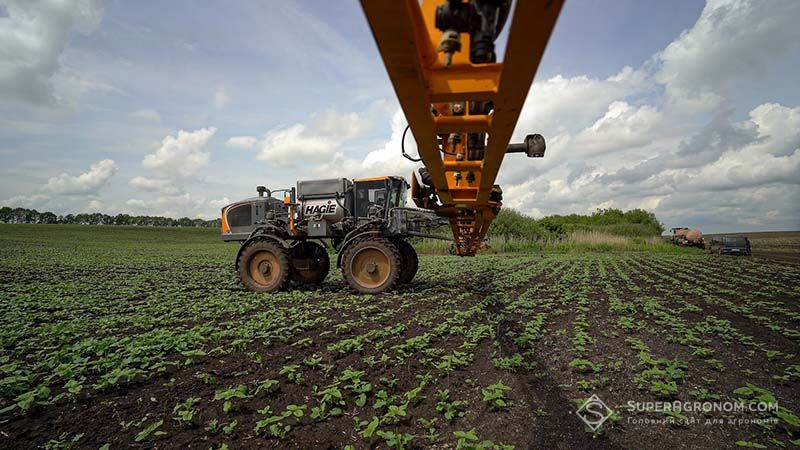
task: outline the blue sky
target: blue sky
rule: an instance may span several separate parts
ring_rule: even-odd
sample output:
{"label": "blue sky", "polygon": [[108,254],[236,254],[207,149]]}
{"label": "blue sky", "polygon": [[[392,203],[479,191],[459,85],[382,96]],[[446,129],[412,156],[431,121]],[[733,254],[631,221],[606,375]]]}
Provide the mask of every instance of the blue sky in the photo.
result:
{"label": "blue sky", "polygon": [[[415,168],[399,156],[399,139],[405,122],[357,1],[258,2],[254,1],[189,2],[71,0],[63,2],[0,0],[0,107],[0,204],[63,212],[92,212],[214,217],[224,203],[252,195],[256,184],[285,188],[299,179],[391,173],[407,175]],[[654,2],[567,0],[514,135],[540,131],[549,141],[545,160],[507,160],[499,176],[507,205],[533,215],[594,211],[597,207],[649,208],[668,226],[687,225],[710,231],[800,229],[800,91],[797,87],[800,3],[791,0],[767,2],[736,0]]]}

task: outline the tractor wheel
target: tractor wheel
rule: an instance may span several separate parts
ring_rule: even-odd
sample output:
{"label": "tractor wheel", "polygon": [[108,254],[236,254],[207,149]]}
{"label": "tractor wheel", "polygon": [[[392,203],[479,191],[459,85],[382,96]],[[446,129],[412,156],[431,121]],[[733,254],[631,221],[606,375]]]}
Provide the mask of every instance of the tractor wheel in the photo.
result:
{"label": "tractor wheel", "polygon": [[417,254],[413,246],[403,239],[399,239],[395,241],[395,243],[399,250],[401,255],[401,269],[398,281],[398,284],[405,284],[412,281],[416,274],[419,266],[419,262]]}
{"label": "tractor wheel", "polygon": [[292,265],[291,277],[294,282],[300,285],[306,285],[310,284],[314,285],[322,283],[328,274],[330,267],[330,260],[326,249],[321,245],[315,242],[305,241],[295,246],[292,250],[292,256],[293,260],[302,259],[309,261],[303,266],[308,268],[300,269]]}
{"label": "tractor wheel", "polygon": [[278,244],[265,240],[258,240],[248,245],[241,254],[238,263],[238,273],[241,280],[248,290],[256,292],[277,292],[286,286],[289,279],[290,269],[288,252]]}
{"label": "tractor wheel", "polygon": [[398,248],[387,239],[379,238],[367,238],[353,244],[345,252],[342,266],[343,276],[350,286],[359,293],[372,294],[382,293],[391,289],[397,284],[400,274],[400,269],[402,257]]}

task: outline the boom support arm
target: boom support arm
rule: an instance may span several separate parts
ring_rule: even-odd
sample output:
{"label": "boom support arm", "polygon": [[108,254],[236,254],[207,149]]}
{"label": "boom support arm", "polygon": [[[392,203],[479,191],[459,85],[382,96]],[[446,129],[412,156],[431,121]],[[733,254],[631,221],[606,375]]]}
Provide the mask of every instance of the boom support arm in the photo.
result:
{"label": "boom support arm", "polygon": [[[418,206],[428,207],[449,220],[455,239],[457,255],[474,255],[501,206],[501,190],[494,184],[505,153],[524,151],[508,144],[564,0],[516,0],[506,51],[502,63],[495,62],[493,42],[507,16],[510,0],[423,0],[421,6],[418,0],[360,0],[397,96],[417,142],[420,155],[429,175],[421,185],[412,174],[412,195]],[[527,151],[529,156],[543,156],[544,144],[539,135],[525,139],[527,147],[536,140],[536,151]]]}

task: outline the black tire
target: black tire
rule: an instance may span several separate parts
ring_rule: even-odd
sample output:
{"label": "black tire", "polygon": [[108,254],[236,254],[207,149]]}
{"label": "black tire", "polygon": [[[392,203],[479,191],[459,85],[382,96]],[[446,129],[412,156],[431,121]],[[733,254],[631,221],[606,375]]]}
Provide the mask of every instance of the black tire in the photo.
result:
{"label": "black tire", "polygon": [[412,245],[403,239],[398,239],[394,242],[401,254],[401,267],[398,284],[405,284],[411,282],[417,273],[419,265],[419,260],[416,251]]}
{"label": "black tire", "polygon": [[[317,285],[322,283],[328,275],[330,267],[330,260],[326,249],[321,245],[315,242],[307,241],[297,244],[292,250],[292,257],[293,261],[291,273],[291,278],[293,282],[299,285]],[[294,259],[312,259],[311,266],[307,269],[299,269],[294,266]]]}
{"label": "black tire", "polygon": [[258,240],[250,243],[241,253],[238,262],[238,274],[241,281],[248,290],[255,292],[277,292],[287,286],[290,275],[289,253],[281,246],[267,240]]}
{"label": "black tire", "polygon": [[352,289],[360,293],[369,294],[377,294],[385,292],[395,287],[399,278],[402,257],[397,247],[389,240],[382,238],[365,238],[354,243],[346,249],[343,258],[342,267],[343,277]]}

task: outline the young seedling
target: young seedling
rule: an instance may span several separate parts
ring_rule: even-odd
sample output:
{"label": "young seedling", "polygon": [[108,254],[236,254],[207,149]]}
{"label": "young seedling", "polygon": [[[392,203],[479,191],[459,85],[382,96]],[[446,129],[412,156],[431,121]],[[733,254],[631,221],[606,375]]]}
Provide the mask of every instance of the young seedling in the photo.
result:
{"label": "young seedling", "polygon": [[458,400],[451,400],[450,394],[449,390],[438,390],[437,395],[438,401],[436,405],[436,410],[444,415],[446,420],[449,422],[453,422],[457,418],[463,417],[465,414],[464,409],[466,406],[466,402]]}
{"label": "young seedling", "polygon": [[241,384],[234,387],[230,387],[216,392],[214,399],[216,401],[223,400],[223,411],[227,413],[235,409],[234,399],[245,399],[251,397],[247,393],[247,385]]}
{"label": "young seedling", "polygon": [[414,435],[403,433],[396,433],[389,431],[377,431],[377,435],[384,439],[385,442],[388,447],[393,450],[406,450],[406,445],[410,443],[415,437]]}
{"label": "young seedling", "polygon": [[303,379],[302,373],[298,370],[300,366],[298,365],[287,365],[282,367],[278,374],[285,376],[291,382],[297,384],[301,384]]}
{"label": "young seedling", "polygon": [[489,405],[491,409],[498,410],[507,407],[507,400],[505,394],[506,391],[511,391],[510,387],[503,384],[502,381],[498,381],[498,382],[487,387],[486,389],[482,390],[483,401]]}
{"label": "young seedling", "polygon": [[184,401],[176,405],[173,409],[174,419],[181,423],[190,424],[194,423],[194,420],[199,411],[193,407],[200,401],[200,397],[189,397]]}

